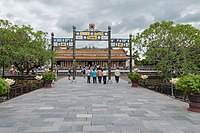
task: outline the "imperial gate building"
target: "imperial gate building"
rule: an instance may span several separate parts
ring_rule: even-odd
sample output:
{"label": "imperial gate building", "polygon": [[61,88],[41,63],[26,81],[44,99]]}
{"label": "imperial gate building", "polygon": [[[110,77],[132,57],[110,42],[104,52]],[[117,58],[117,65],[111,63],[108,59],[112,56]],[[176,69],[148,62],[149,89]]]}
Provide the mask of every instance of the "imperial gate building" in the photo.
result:
{"label": "imperial gate building", "polygon": [[[108,65],[108,49],[93,49],[84,48],[80,49],[76,49],[76,60],[77,68],[81,67],[90,66],[99,65],[102,67],[107,67]],[[61,50],[56,50],[56,56],[55,58],[57,62],[57,65],[64,69],[72,68],[73,66],[73,50],[71,49],[59,49]],[[126,55],[126,51],[122,49],[112,49],[111,52],[111,68],[113,69],[117,67],[121,68],[125,68],[126,66],[126,62],[129,57]]]}

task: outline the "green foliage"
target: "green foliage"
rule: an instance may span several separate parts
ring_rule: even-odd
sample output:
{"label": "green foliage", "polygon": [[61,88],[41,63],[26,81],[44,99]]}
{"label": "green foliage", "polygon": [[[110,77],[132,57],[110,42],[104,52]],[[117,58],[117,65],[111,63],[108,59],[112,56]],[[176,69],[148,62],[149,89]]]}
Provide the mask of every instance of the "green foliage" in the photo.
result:
{"label": "green foliage", "polygon": [[5,93],[9,92],[10,86],[4,79],[0,78],[0,94],[7,94]]}
{"label": "green foliage", "polygon": [[151,25],[150,26],[150,27],[134,38],[134,41],[138,43],[135,44],[140,44],[142,45],[142,49],[144,53],[144,57],[146,57],[146,59],[150,64],[154,64],[157,69],[161,71],[162,77],[163,75],[166,79],[167,78],[171,77],[170,73],[173,68],[173,77],[178,77],[183,74],[185,74],[194,73],[200,66],[200,61],[199,63],[200,57],[200,30],[188,24],[179,24],[175,25],[173,21],[162,21],[161,23],[157,22]]}
{"label": "green foliage", "polygon": [[43,76],[43,80],[48,81],[52,81],[56,79],[56,77],[55,73],[51,72],[45,72]]}
{"label": "green foliage", "polygon": [[28,72],[31,68],[31,63],[33,63],[37,66],[41,66],[42,65],[50,59],[49,55],[54,55],[51,51],[47,49],[47,41],[46,37],[47,33],[40,31],[35,31],[30,25],[26,26],[24,25],[20,27],[16,25],[14,25],[8,21],[6,20],[0,20],[0,58],[0,66],[1,66],[3,61],[7,66],[14,65],[15,65],[16,68],[22,72],[25,70]]}
{"label": "green foliage", "polygon": [[141,75],[139,73],[135,72],[131,72],[129,73],[128,74],[128,78],[132,81],[138,81],[141,77]]}
{"label": "green foliage", "polygon": [[184,76],[183,76],[177,81],[175,85],[176,85],[177,88],[186,92],[189,94],[191,94],[200,95],[200,75],[186,75]]}

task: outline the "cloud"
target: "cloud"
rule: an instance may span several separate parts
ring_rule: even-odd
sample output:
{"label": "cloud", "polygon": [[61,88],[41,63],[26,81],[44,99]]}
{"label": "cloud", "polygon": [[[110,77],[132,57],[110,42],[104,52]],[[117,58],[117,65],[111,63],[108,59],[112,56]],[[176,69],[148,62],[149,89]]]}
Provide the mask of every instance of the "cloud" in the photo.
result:
{"label": "cloud", "polygon": [[57,37],[72,36],[72,25],[76,26],[78,30],[84,30],[88,28],[89,23],[93,22],[98,30],[107,31],[109,25],[112,27],[112,37],[128,37],[129,34],[139,32],[145,29],[151,24],[155,22],[160,22],[164,20],[171,20],[177,23],[189,23],[195,26],[200,27],[199,21],[200,15],[199,17],[200,11],[199,9],[200,5],[200,0],[192,0],[188,1],[184,0],[145,0],[91,0],[44,0],[0,0],[0,18],[7,19],[17,24],[29,24],[33,27],[50,33],[53,31]]}

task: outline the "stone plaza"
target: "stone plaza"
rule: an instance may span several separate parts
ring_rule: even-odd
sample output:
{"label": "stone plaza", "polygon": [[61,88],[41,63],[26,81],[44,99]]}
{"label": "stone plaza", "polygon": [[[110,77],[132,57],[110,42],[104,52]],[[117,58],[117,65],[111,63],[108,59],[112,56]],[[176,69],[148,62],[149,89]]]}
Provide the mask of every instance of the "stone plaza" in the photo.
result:
{"label": "stone plaza", "polygon": [[88,84],[83,77],[76,77],[77,84],[71,84],[71,80],[69,80],[65,77],[55,82],[52,88],[44,88],[25,94],[4,102],[0,104],[0,133],[200,133],[200,113],[191,112],[187,110],[189,104],[158,93],[140,87],[136,88],[132,88],[128,82],[120,79],[120,83],[114,83],[114,77],[112,77],[113,84]]}

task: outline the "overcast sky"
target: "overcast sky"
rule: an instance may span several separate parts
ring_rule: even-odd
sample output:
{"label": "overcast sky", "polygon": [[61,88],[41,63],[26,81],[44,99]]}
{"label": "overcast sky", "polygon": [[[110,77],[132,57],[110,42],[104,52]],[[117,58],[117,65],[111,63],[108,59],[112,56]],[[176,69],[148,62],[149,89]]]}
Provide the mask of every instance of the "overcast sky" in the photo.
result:
{"label": "overcast sky", "polygon": [[163,20],[171,20],[177,23],[187,23],[191,24],[196,27],[200,28],[200,0],[0,0],[0,19],[5,19],[10,21],[15,24],[20,25],[24,24],[26,25],[30,24],[34,29],[45,31],[49,33],[54,32],[56,37],[72,37],[72,25],[76,26],[78,30],[84,30],[88,28],[89,23],[94,22],[96,29],[103,31],[107,30],[108,25],[110,25],[112,29],[112,38],[120,37],[121,38],[128,38],[130,33],[134,34],[143,30],[147,28],[151,24],[155,22],[160,22]]}

